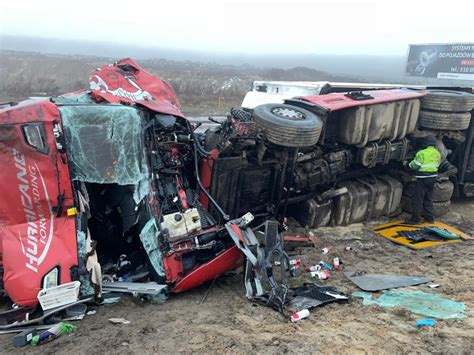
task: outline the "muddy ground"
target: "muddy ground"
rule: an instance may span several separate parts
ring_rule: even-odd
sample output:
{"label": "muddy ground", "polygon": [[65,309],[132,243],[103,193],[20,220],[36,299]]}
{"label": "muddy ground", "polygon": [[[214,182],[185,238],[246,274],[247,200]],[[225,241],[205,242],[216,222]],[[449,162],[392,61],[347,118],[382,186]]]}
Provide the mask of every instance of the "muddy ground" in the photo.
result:
{"label": "muddy ground", "polygon": [[[124,297],[120,303],[96,308],[97,313],[75,323],[78,327],[75,332],[38,348],[13,349],[11,335],[0,336],[0,347],[2,353],[124,353],[241,353],[358,353],[474,353],[474,240],[415,251],[392,243],[371,233],[368,229],[371,225],[355,225],[347,227],[318,229],[314,232],[322,241],[317,247],[300,247],[293,251],[307,264],[340,257],[346,268],[382,273],[431,276],[441,287],[434,289],[421,285],[410,288],[434,293],[465,303],[468,309],[464,320],[439,320],[434,328],[415,328],[415,321],[421,317],[402,309],[386,309],[375,306],[364,306],[358,298],[344,304],[333,304],[314,309],[309,318],[294,324],[278,313],[268,308],[253,305],[245,298],[241,275],[229,275],[219,278],[203,303],[199,304],[211,283],[186,293],[170,297],[166,303],[159,305],[142,303],[132,297]],[[474,200],[453,204],[452,211],[442,220],[455,224],[472,235],[474,231]],[[358,289],[339,272],[333,272],[331,279],[319,283],[334,286],[349,294]],[[132,323],[127,325],[113,325],[107,320],[112,317],[124,317]],[[319,248],[331,245],[333,250],[327,255],[322,255]],[[346,251],[345,246],[352,246],[353,250]]]}

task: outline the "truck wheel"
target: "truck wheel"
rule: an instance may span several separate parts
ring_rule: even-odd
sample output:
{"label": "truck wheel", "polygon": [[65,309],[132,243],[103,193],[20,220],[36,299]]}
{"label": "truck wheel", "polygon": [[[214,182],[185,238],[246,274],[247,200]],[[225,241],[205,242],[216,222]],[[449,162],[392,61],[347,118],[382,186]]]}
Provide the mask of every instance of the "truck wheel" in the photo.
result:
{"label": "truck wheel", "polygon": [[439,130],[463,130],[468,128],[470,123],[471,118],[471,114],[468,112],[461,113],[443,112],[429,111],[421,110],[419,116],[418,125],[421,127]]}
{"label": "truck wheel", "polygon": [[[444,181],[437,181],[434,186],[433,197],[433,202],[445,202],[450,200],[453,194],[454,188],[454,184],[449,180]],[[410,198],[413,196],[415,185],[413,182],[410,182],[405,185],[403,192],[404,195]]]}
{"label": "truck wheel", "polygon": [[454,185],[451,181],[447,180],[447,181],[436,182],[435,185],[433,195],[433,201],[436,202],[445,202],[450,200],[453,194],[454,189]]}
{"label": "truck wheel", "polygon": [[445,90],[430,90],[428,95],[421,99],[421,108],[430,110],[452,112],[466,112],[472,110],[474,107],[474,95],[465,92]]}
{"label": "truck wheel", "polygon": [[[449,211],[450,201],[445,201],[443,202],[433,202],[433,208],[435,216],[436,217],[442,216],[448,213]],[[410,197],[406,196],[402,196],[402,198],[401,202],[402,208],[405,212],[412,213],[413,211],[413,205],[412,200]]]}
{"label": "truck wheel", "polygon": [[307,110],[286,104],[264,104],[256,107],[253,113],[254,119],[257,124],[263,131],[265,136],[270,142],[280,146],[291,147],[306,147],[314,145],[318,142],[321,132],[323,124],[321,119],[315,114]]}

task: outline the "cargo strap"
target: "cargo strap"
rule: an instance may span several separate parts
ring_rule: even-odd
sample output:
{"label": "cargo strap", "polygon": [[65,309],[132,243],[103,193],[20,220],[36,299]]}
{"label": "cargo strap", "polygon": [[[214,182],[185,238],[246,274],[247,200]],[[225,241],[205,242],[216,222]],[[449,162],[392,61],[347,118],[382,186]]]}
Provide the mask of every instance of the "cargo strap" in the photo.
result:
{"label": "cargo strap", "polygon": [[371,162],[370,162],[368,167],[371,168],[375,167],[377,163],[377,159],[379,150],[379,145],[376,143],[371,143],[372,152],[373,152],[372,158]]}
{"label": "cargo strap", "polygon": [[402,141],[403,147],[402,145],[402,150],[400,158],[400,160],[405,160],[407,152],[408,152],[409,142],[407,138],[403,138]]}
{"label": "cargo strap", "polygon": [[374,179],[375,180],[373,185],[361,179],[357,179],[357,181],[366,187],[369,193],[368,196],[367,208],[364,219],[366,220],[371,218],[372,212],[374,206],[374,202],[376,194],[376,189],[375,187],[378,179],[371,175]]}
{"label": "cargo strap", "polygon": [[386,148],[384,156],[383,164],[385,165],[389,163],[391,155],[391,153],[392,143],[388,140],[386,140],[385,143]]}

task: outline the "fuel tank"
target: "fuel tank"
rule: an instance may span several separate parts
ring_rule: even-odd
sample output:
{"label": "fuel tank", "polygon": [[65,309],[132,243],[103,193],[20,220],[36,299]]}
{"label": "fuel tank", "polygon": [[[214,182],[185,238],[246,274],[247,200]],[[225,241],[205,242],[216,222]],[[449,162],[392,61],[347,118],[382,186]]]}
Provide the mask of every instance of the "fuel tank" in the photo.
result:
{"label": "fuel tank", "polygon": [[335,140],[341,143],[363,147],[368,143],[385,139],[391,141],[403,139],[408,134],[412,133],[415,129],[420,108],[420,99],[406,100],[354,107],[340,111],[334,119],[334,123],[338,128],[336,132]]}
{"label": "fuel tank", "polygon": [[366,176],[358,179],[340,183],[338,187],[347,187],[348,193],[339,196],[334,199],[334,207],[332,215],[332,224],[337,225],[346,225],[354,223],[362,222],[369,219],[375,219],[382,216],[392,215],[396,213],[399,208],[403,190],[403,186],[401,182],[387,175],[379,176]]}
{"label": "fuel tank", "polygon": [[400,206],[403,190],[403,186],[401,182],[388,175],[375,176],[371,175],[356,179],[339,183],[338,189],[346,188],[348,192],[322,202],[320,198],[310,199],[291,206],[288,210],[291,215],[303,226],[307,226],[313,228],[330,225],[346,225],[365,221],[371,219],[398,214],[401,210]]}

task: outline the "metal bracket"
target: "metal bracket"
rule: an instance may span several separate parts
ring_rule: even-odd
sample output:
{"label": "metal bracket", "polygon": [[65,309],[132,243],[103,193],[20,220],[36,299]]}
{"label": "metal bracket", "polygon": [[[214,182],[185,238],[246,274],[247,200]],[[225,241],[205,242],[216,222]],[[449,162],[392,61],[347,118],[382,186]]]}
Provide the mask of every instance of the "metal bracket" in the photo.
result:
{"label": "metal bracket", "polygon": [[[245,218],[244,217],[227,222],[225,227],[232,239],[239,249],[243,252],[247,259],[245,267],[245,285],[247,298],[253,300],[258,301],[282,311],[287,299],[288,288],[286,282],[286,273],[289,267],[289,256],[284,250],[284,240],[278,230],[279,225],[277,221],[268,220],[254,229],[254,230],[247,226],[249,218]],[[280,266],[280,279],[276,280],[273,274],[273,269],[276,261],[278,261]],[[254,232],[255,229],[256,233],[263,234],[264,238],[264,242],[260,244]],[[263,282],[269,285],[270,292],[264,292]]]}
{"label": "metal bracket", "polygon": [[167,285],[162,285],[155,282],[140,283],[130,282],[104,282],[102,286],[102,291],[123,293],[142,294],[157,295],[167,288]]}

